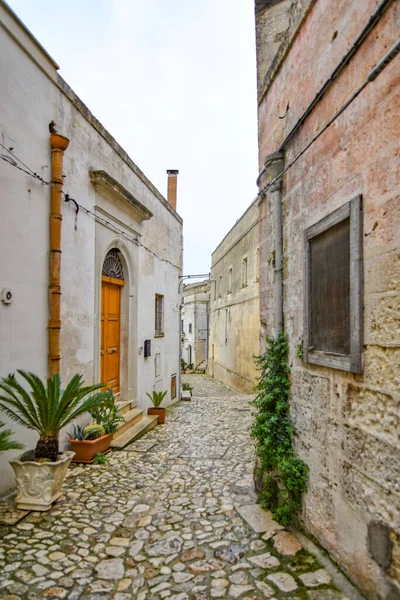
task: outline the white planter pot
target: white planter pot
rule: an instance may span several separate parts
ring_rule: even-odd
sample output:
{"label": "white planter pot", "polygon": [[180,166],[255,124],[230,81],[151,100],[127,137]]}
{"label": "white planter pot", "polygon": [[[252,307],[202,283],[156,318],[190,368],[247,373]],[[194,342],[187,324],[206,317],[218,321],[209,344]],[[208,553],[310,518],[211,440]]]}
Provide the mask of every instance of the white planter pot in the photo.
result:
{"label": "white planter pot", "polygon": [[69,465],[75,453],[71,451],[66,451],[61,459],[57,462],[38,463],[34,461],[34,451],[30,450],[22,454],[10,462],[15,472],[18,491],[16,502],[17,508],[22,510],[45,511],[50,509],[53,502],[59,498],[63,492],[62,485]]}

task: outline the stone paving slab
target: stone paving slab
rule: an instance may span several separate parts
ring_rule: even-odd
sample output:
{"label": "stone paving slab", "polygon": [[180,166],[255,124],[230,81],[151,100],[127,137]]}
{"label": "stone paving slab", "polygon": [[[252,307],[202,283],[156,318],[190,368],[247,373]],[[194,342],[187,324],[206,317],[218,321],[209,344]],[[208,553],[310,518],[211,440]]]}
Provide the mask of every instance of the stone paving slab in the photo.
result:
{"label": "stone paving slab", "polygon": [[0,527],[0,600],[38,600],[57,598],[76,600],[203,600],[210,598],[261,600],[267,598],[278,600],[345,600],[314,556],[305,551],[298,540],[277,525],[260,531],[259,521],[271,523],[269,515],[259,513],[252,478],[254,451],[248,431],[252,420],[248,396],[238,394],[205,376],[193,375],[190,380],[197,398],[183,414],[181,405],[169,410],[165,425],[156,427],[144,437],[122,451],[111,454],[107,465],[76,465],[71,468],[65,483],[65,495],[48,513],[31,513],[15,525]]}

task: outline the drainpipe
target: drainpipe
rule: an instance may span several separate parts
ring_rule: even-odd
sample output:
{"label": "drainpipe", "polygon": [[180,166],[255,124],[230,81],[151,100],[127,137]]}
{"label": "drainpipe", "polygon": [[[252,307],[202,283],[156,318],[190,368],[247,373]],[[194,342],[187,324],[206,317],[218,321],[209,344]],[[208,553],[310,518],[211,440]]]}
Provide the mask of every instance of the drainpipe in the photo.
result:
{"label": "drainpipe", "polygon": [[282,229],[282,177],[278,177],[284,169],[284,155],[280,152],[276,152],[267,156],[264,162],[264,168],[270,182],[276,179],[269,189],[272,192],[274,207],[275,245],[274,244],[275,262],[275,286],[274,290],[275,308],[275,332],[276,338],[283,330],[283,252]]}
{"label": "drainpipe", "polygon": [[62,187],[63,181],[62,177],[63,155],[69,144],[69,140],[65,137],[53,132],[50,137],[51,155],[51,195],[50,228],[49,271],[49,310],[48,333],[49,346],[48,363],[48,371],[50,376],[54,373],[60,373],[60,341],[61,319],[60,311],[61,303],[61,283],[60,279],[61,263],[61,240],[62,218],[61,210],[62,194]]}

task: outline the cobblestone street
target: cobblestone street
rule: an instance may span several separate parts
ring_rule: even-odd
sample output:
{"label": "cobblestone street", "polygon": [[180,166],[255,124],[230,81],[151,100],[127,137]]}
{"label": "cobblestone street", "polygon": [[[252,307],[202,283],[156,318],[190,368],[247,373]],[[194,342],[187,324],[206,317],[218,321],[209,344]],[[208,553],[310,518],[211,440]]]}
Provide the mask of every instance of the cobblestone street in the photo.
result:
{"label": "cobblestone street", "polygon": [[165,426],[159,426],[123,451],[112,453],[106,466],[72,466],[65,483],[65,496],[47,513],[30,513],[16,525],[0,527],[0,598],[5,600],[57,598],[102,600],[161,599],[179,600],[217,598],[259,600],[264,598],[294,600],[345,600],[345,596],[335,590],[329,575],[291,533],[284,531],[256,506],[252,482],[253,448],[248,432],[251,419],[249,396],[240,395],[205,376],[184,376],[194,387],[193,400],[168,410]]}

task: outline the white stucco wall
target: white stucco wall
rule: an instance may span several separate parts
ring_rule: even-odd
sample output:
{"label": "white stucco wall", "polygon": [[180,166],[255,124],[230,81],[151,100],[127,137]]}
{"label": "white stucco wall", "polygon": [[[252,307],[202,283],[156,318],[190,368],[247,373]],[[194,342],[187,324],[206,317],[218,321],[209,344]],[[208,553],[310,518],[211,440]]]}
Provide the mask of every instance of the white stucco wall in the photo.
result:
{"label": "white stucco wall", "polygon": [[[0,88],[0,141],[25,163],[47,181],[51,178],[51,161],[48,123],[54,119],[59,133],[71,139],[64,157],[64,189],[84,207],[109,221],[112,226],[106,226],[81,209],[76,219],[74,204],[63,204],[61,284],[62,288],[61,311],[61,374],[64,381],[77,372],[82,373],[87,383],[98,382],[100,375],[99,356],[101,269],[105,255],[111,247],[119,247],[128,276],[122,304],[121,323],[126,335],[126,345],[121,362],[125,361],[126,381],[121,387],[121,400],[129,400],[143,407],[150,405],[146,393],[153,389],[169,391],[164,404],[170,403],[171,376],[177,373],[177,389],[179,389],[179,306],[178,285],[182,262],[182,220],[56,73],[56,66],[0,1],[0,71],[3,79]],[[0,208],[2,231],[0,242],[0,289],[9,288],[14,295],[11,305],[0,304],[0,377],[20,367],[46,377],[48,346],[48,262],[50,189],[0,159]],[[151,219],[140,223],[126,204],[104,198],[91,182],[88,171],[104,170],[154,214]],[[154,338],[154,295],[164,294],[164,338]],[[15,453],[0,456],[0,493],[13,485],[14,477],[8,461]],[[30,447],[34,444],[36,436],[11,424],[16,433],[15,437]],[[145,338],[152,340],[152,357],[144,359],[143,348]],[[154,362],[156,352],[161,356],[161,374],[156,380]],[[140,246],[130,241],[137,236]],[[113,225],[127,234],[115,232]],[[11,29],[21,46],[10,35]]]}

